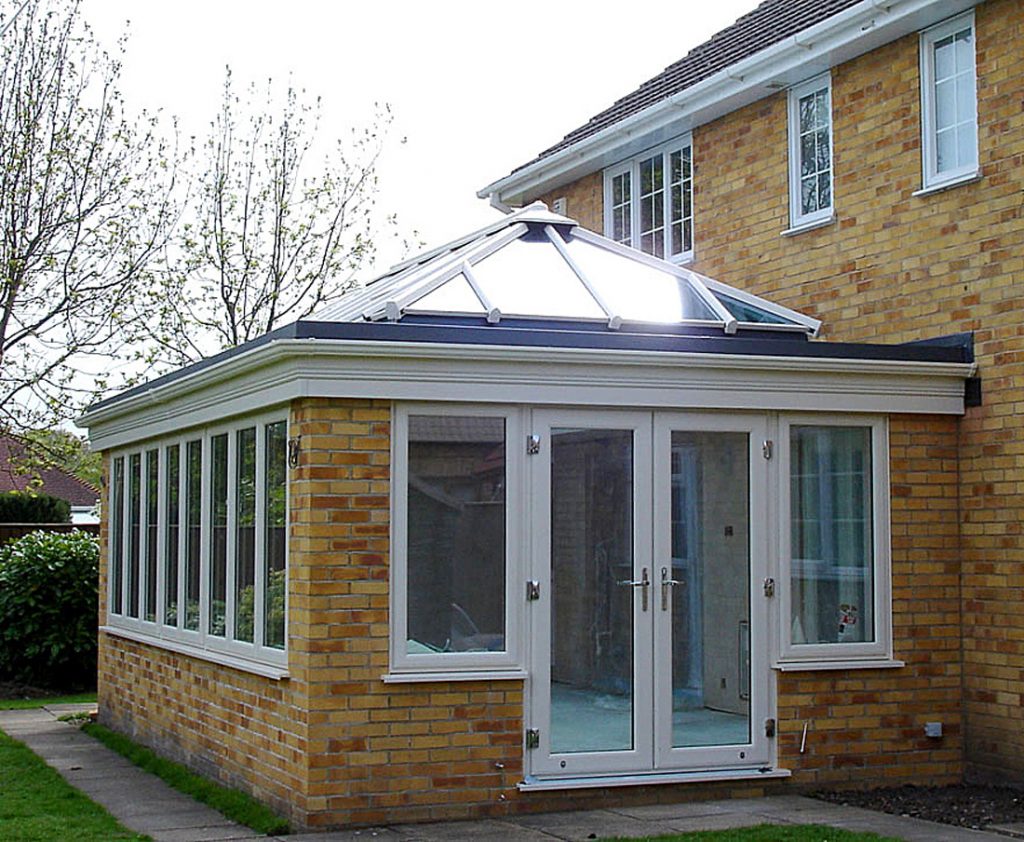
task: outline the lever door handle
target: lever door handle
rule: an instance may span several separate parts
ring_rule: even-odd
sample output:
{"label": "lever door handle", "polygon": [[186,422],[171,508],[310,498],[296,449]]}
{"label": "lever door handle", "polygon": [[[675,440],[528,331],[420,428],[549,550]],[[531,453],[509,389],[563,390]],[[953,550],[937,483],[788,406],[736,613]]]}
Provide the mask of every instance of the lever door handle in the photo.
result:
{"label": "lever door handle", "polygon": [[645,613],[648,609],[648,589],[651,584],[647,568],[644,566],[640,580],[619,580],[616,584],[620,586],[627,586],[641,589],[642,605],[642,609]]}
{"label": "lever door handle", "polygon": [[668,599],[669,589],[675,586],[683,586],[685,582],[671,578],[668,567],[661,567],[661,607],[663,611],[667,611],[669,604]]}

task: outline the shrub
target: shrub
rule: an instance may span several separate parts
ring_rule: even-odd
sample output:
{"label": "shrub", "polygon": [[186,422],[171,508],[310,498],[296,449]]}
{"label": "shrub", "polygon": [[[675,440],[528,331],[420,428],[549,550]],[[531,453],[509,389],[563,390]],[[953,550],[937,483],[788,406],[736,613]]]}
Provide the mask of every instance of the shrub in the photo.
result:
{"label": "shrub", "polygon": [[10,680],[61,690],[85,688],[95,685],[97,641],[99,548],[97,541],[85,532],[55,533],[36,531],[0,548],[0,680]]}
{"label": "shrub", "polygon": [[70,523],[71,508],[67,501],[45,494],[16,491],[0,492],[0,523]]}

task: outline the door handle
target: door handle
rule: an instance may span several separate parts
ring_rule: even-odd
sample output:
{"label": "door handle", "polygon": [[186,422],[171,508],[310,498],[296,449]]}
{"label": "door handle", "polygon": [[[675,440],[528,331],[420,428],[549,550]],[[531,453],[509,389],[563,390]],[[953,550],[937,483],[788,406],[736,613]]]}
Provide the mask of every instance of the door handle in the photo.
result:
{"label": "door handle", "polygon": [[670,578],[668,567],[661,567],[661,608],[664,612],[668,610],[668,597],[670,588],[684,585],[683,581],[677,580]]}
{"label": "door handle", "polygon": [[642,612],[648,611],[648,589],[651,583],[649,577],[648,570],[644,566],[640,580],[623,580],[617,581],[617,585],[641,589],[642,605]]}

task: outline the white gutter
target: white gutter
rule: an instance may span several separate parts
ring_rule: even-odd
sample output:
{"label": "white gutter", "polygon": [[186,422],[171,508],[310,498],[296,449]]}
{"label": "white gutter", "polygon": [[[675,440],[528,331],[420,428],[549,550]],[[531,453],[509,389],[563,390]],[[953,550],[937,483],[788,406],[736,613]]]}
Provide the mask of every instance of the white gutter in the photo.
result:
{"label": "white gutter", "polygon": [[584,173],[614,162],[617,152],[630,144],[642,144],[644,138],[651,138],[652,144],[696,127],[879,46],[979,4],[983,0],[866,0],[728,67],[690,87],[492,183],[477,192],[479,198],[488,199],[496,207],[507,206],[561,185]]}

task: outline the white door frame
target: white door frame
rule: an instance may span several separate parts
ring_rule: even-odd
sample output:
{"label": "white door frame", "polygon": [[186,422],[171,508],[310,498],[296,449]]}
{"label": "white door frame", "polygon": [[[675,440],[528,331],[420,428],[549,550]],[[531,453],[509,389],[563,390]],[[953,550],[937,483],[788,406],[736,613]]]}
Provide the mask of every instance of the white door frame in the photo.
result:
{"label": "white door frame", "polygon": [[[537,747],[526,750],[526,773],[539,778],[571,778],[628,773],[655,773],[750,768],[771,763],[771,743],[764,733],[764,722],[771,709],[768,606],[762,586],[769,569],[768,461],[761,452],[769,430],[765,414],[534,408],[528,422],[529,432],[540,437],[540,452],[528,458],[529,577],[540,583],[540,597],[530,604],[528,653],[530,678],[526,690],[526,729],[539,731]],[[633,579],[640,580],[645,567],[651,584],[646,590],[648,611],[643,610],[642,588],[634,588],[633,749],[624,751],[556,754],[551,751],[550,664],[552,592],[550,571],[551,485],[551,429],[561,427],[592,429],[629,429],[633,431]],[[672,749],[671,612],[661,611],[660,559],[671,558],[671,435],[672,431],[741,432],[749,436],[750,658],[750,744]]]}

